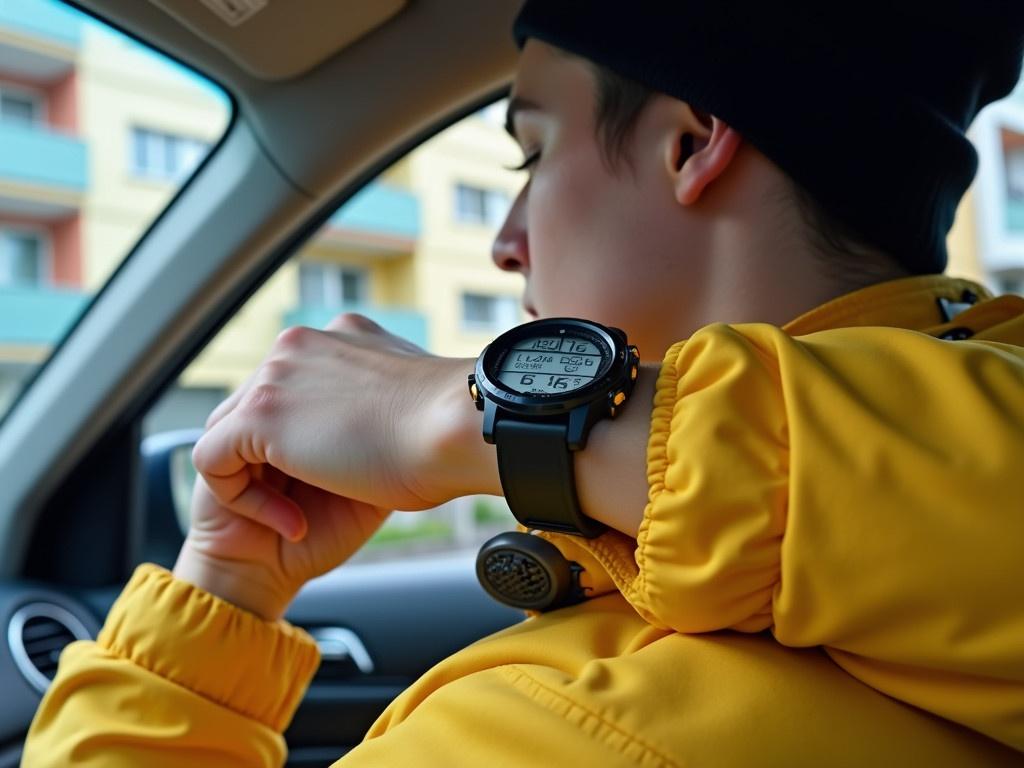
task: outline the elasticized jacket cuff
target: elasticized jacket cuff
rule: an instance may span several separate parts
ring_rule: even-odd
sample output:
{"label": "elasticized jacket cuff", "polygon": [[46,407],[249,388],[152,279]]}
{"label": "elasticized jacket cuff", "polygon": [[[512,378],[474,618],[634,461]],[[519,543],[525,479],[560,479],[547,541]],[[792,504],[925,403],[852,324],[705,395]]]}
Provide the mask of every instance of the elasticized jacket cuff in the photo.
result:
{"label": "elasticized jacket cuff", "polygon": [[177,579],[167,570],[152,564],[140,565],[112,608],[97,642],[113,653],[224,706],[281,732],[287,727],[319,663],[319,650],[308,633],[283,621],[268,622],[193,585]]}

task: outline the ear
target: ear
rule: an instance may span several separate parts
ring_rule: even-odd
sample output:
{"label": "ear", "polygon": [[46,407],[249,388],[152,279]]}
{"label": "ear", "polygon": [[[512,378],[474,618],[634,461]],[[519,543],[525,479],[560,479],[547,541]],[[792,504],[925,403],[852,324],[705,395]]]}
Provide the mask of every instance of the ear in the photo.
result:
{"label": "ear", "polygon": [[706,188],[722,175],[730,165],[743,139],[737,131],[717,117],[703,115],[687,110],[692,117],[677,134],[678,140],[673,142],[670,154],[670,170],[676,200],[679,204],[689,206],[697,202]]}

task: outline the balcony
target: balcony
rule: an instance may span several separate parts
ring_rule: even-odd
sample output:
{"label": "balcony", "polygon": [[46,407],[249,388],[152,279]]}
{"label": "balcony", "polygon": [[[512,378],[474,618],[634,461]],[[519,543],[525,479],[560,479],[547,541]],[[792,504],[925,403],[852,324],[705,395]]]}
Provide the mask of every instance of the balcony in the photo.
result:
{"label": "balcony", "polygon": [[50,202],[55,209],[51,213],[60,213],[74,206],[87,184],[87,152],[85,143],[73,137],[51,131],[43,125],[25,125],[0,122],[0,186],[7,189],[6,196],[22,197],[18,190],[23,191],[26,201],[31,200],[45,207]]}
{"label": "balcony", "polygon": [[367,186],[353,197],[331,217],[323,234],[324,239],[344,242],[396,253],[409,253],[420,233],[420,202],[412,193],[387,184],[376,182]]}
{"label": "balcony", "polygon": [[0,4],[0,27],[20,35],[35,38],[41,38],[44,42],[55,43],[66,47],[77,48],[81,42],[82,16],[75,11],[52,0],[3,0]]}
{"label": "balcony", "polygon": [[284,317],[284,327],[299,325],[323,329],[333,317],[343,312],[357,312],[368,317],[389,332],[405,339],[423,348],[427,347],[427,321],[426,316],[416,311],[381,308],[370,305],[345,305],[336,307],[324,306],[301,306],[286,313]]}
{"label": "balcony", "polygon": [[61,340],[84,309],[90,299],[90,295],[79,292],[60,290],[47,287],[0,287],[0,344],[50,346]]}

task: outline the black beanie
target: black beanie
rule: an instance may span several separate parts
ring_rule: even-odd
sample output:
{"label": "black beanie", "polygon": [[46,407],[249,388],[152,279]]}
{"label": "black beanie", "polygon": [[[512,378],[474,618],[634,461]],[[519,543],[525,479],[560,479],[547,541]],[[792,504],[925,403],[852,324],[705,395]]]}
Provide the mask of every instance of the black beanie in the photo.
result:
{"label": "black beanie", "polygon": [[977,170],[977,154],[964,132],[982,106],[1008,94],[1018,82],[1024,52],[1024,0],[921,3],[869,0],[859,3],[772,3],[761,0],[677,2],[602,0],[527,0],[515,22],[514,35],[520,48],[531,37],[587,59],[651,89],[679,99],[724,120],[807,191],[826,211],[916,274],[943,272],[947,258],[945,242],[959,201]]}

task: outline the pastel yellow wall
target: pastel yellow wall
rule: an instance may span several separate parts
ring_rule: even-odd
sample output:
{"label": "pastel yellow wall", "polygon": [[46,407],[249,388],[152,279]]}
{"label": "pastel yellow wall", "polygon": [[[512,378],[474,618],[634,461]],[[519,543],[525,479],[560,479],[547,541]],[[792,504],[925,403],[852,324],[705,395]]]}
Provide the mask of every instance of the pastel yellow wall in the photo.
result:
{"label": "pastel yellow wall", "polygon": [[984,285],[988,283],[986,272],[981,261],[977,225],[975,188],[973,184],[960,203],[953,226],[947,239],[947,245],[949,260],[946,273],[953,276],[971,279]]}
{"label": "pastel yellow wall", "polygon": [[187,369],[181,376],[180,385],[214,387],[232,390],[240,386],[265,356],[277,335],[282,329],[282,315],[294,307],[298,276],[297,264],[290,261],[274,274],[250,299]]}
{"label": "pastel yellow wall", "polygon": [[176,184],[139,178],[130,173],[131,130],[134,125],[215,143],[223,133],[229,117],[225,102],[173,66],[138,50],[138,46],[92,24],[84,26],[79,76],[79,118],[82,135],[89,148],[89,186],[83,204],[83,276],[86,290],[98,290],[177,190]]}
{"label": "pastel yellow wall", "polygon": [[298,260],[326,261],[362,268],[368,273],[370,302],[384,308],[415,309],[426,316],[429,332],[428,347],[435,354],[474,357],[493,337],[493,333],[465,330],[461,324],[461,292],[512,296],[519,303],[522,291],[522,278],[499,271],[489,258],[495,227],[461,223],[455,219],[455,187],[459,181],[484,188],[504,191],[513,200],[525,178],[502,167],[519,163],[520,153],[497,122],[473,115],[420,147],[383,175],[390,184],[406,188],[420,199],[421,230],[413,251],[405,255],[381,254],[350,244],[338,243],[335,235],[316,236],[262,287],[182,376],[182,385],[234,388],[240,385],[265,355],[283,326],[284,314],[299,305]]}
{"label": "pastel yellow wall", "polygon": [[[263,286],[183,374],[180,384],[231,389],[239,385],[262,359],[284,325],[285,314],[299,305],[297,260],[310,259],[361,267],[369,276],[369,301],[378,307],[415,310],[425,315],[429,331],[428,346],[434,353],[475,357],[495,334],[461,327],[462,292],[514,297],[518,304],[522,291],[522,278],[499,271],[489,259],[495,227],[457,222],[455,215],[455,190],[458,182],[505,192],[511,202],[525,178],[502,167],[517,164],[522,156],[502,127],[503,108],[499,106],[484,115],[473,115],[438,136],[386,171],[382,178],[417,195],[421,208],[420,235],[408,254],[381,254],[331,237],[315,237]],[[92,27],[86,30],[82,48],[80,108],[83,137],[90,147],[90,185],[83,207],[84,281],[88,290],[98,290],[176,191],[176,184],[136,177],[130,167],[131,131],[133,125],[214,143],[224,131],[229,117],[224,102],[192,80],[135,49],[114,34]]]}
{"label": "pastel yellow wall", "polygon": [[369,302],[379,306],[405,306],[401,265],[409,262],[410,256],[382,256],[349,248],[340,248],[321,239],[314,238],[274,274],[248,301],[182,375],[180,383],[185,386],[218,387],[231,390],[239,386],[267,354],[277,336],[285,326],[285,315],[299,306],[299,262],[305,260],[343,264],[367,270],[369,285]]}
{"label": "pastel yellow wall", "polygon": [[476,356],[495,334],[467,331],[461,327],[461,293],[465,291],[484,294],[510,296],[521,301],[523,282],[519,275],[501,272],[491,261],[490,254],[495,227],[457,222],[455,215],[455,189],[459,181],[482,188],[504,191],[513,200],[526,177],[505,169],[521,162],[521,153],[496,120],[474,115],[457,124],[425,144],[410,157],[410,182],[422,205],[422,232],[416,256],[417,307],[428,316],[430,324],[430,346],[437,354],[457,356]]}

